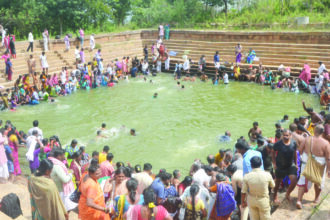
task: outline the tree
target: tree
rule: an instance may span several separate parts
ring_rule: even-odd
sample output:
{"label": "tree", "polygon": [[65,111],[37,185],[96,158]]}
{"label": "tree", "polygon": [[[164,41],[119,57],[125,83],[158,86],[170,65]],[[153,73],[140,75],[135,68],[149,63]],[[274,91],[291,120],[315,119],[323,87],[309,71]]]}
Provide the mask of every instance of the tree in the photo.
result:
{"label": "tree", "polygon": [[119,25],[123,25],[125,20],[131,9],[131,1],[129,0],[107,0],[107,1],[112,8],[113,18],[116,24]]}

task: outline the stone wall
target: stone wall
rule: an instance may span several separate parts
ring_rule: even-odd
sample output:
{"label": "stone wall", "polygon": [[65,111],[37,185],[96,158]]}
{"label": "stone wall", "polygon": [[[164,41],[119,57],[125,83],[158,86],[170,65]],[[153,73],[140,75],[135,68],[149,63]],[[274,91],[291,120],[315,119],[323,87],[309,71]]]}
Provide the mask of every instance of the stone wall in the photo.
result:
{"label": "stone wall", "polygon": [[[266,32],[235,32],[213,31],[203,31],[181,30],[172,30],[170,33],[170,38],[181,39],[186,39],[199,41],[203,41],[242,42],[256,42],[265,43],[269,42],[276,43],[285,43],[308,44],[330,44],[330,32]],[[157,39],[158,35],[158,31],[154,30],[143,30],[141,33],[141,39],[148,39],[153,38]]]}

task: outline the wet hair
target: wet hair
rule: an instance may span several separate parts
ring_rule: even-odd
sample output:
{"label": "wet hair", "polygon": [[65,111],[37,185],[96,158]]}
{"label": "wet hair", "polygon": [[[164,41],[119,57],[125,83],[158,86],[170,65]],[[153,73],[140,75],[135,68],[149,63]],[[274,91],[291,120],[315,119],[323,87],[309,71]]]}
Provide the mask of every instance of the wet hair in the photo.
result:
{"label": "wet hair", "polygon": [[173,171],[173,176],[176,180],[179,176],[180,171],[176,169],[176,170]]}
{"label": "wet hair", "polygon": [[92,158],[90,163],[90,167],[91,166],[100,164],[98,162],[98,159]]}
{"label": "wet hair", "polygon": [[140,165],[135,165],[134,169],[136,173],[140,173],[142,169]]}
{"label": "wet hair", "polygon": [[124,174],[125,174],[125,167],[120,167],[115,171],[115,175]]}
{"label": "wet hair", "polygon": [[148,208],[149,207],[151,215],[151,220],[154,220],[155,219],[153,211],[153,207],[150,208],[149,205],[151,203],[156,203],[156,195],[154,191],[151,187],[146,188],[143,192],[144,202],[144,206],[145,204]]}
{"label": "wet hair", "polygon": [[209,164],[211,164],[215,163],[215,157],[213,155],[209,155],[208,157],[207,155],[207,160]]}
{"label": "wet hair", "polygon": [[99,165],[97,164],[91,164],[88,169],[88,173],[90,174],[94,174],[99,168]]}
{"label": "wet hair", "polygon": [[268,143],[267,147],[271,149],[273,149],[274,145],[273,143]]}
{"label": "wet hair", "polygon": [[35,176],[41,176],[45,175],[46,171],[51,171],[53,168],[53,162],[51,160],[47,159],[43,159],[40,163],[40,165],[35,174]]}
{"label": "wet hair", "polygon": [[152,165],[149,163],[145,163],[143,169],[145,171],[151,171],[152,169]]}
{"label": "wet hair", "polygon": [[193,184],[190,188],[190,195],[192,199],[191,201],[192,203],[192,210],[193,218],[194,220],[196,215],[195,204],[195,198],[199,191],[199,186],[197,184]]}
{"label": "wet hair", "polygon": [[309,108],[311,107],[307,108],[306,107],[306,111],[310,113],[311,112],[313,112],[313,108]]}
{"label": "wet hair", "polygon": [[225,181],[226,179],[225,175],[223,173],[220,173],[216,174],[216,180],[219,181]]}
{"label": "wet hair", "polygon": [[76,139],[73,139],[71,143],[71,145],[77,144],[78,143]]}
{"label": "wet hair", "polygon": [[107,160],[110,161],[112,160],[114,156],[113,155],[112,153],[108,153],[106,157]]}
{"label": "wet hair", "polygon": [[52,152],[53,157],[56,158],[59,156],[63,155],[65,152],[63,149],[59,148],[54,148]]}
{"label": "wet hair", "polygon": [[231,164],[227,167],[227,171],[231,173],[232,174],[234,174],[237,170],[237,166],[235,164]]}
{"label": "wet hair", "polygon": [[104,123],[102,123],[101,127],[104,128],[106,127],[106,124]]}
{"label": "wet hair", "polygon": [[252,157],[250,161],[251,163],[251,167],[254,168],[258,168],[262,165],[262,161],[260,157],[256,156],[255,156],[253,157]]}
{"label": "wet hair", "polygon": [[138,181],[136,179],[132,178],[130,179],[126,182],[126,187],[129,193],[129,197],[134,204],[135,202],[136,192],[138,185]]}
{"label": "wet hair", "polygon": [[276,129],[275,136],[275,137],[279,139],[280,137],[281,139],[282,133],[282,132],[279,128],[277,131]]}
{"label": "wet hair", "polygon": [[243,139],[239,139],[235,145],[236,150],[237,149],[246,150],[246,151],[250,149],[248,148],[250,148],[248,143]]}
{"label": "wet hair", "polygon": [[103,152],[107,152],[107,154],[110,149],[110,147],[108,146],[104,146],[103,151]]}
{"label": "wet hair", "polygon": [[38,127],[39,124],[38,120],[34,120],[33,122],[33,126],[36,127]]}
{"label": "wet hair", "polygon": [[211,172],[213,171],[212,167],[208,165],[206,165],[202,168],[204,169],[206,173]]}
{"label": "wet hair", "polygon": [[117,169],[121,168],[119,167],[124,167],[124,163],[122,162],[117,162],[116,165]]}
{"label": "wet hair", "polygon": [[186,176],[182,182],[180,182],[186,186],[186,187],[191,185],[192,181],[192,177],[190,176]]}
{"label": "wet hair", "polygon": [[97,135],[100,135],[101,133],[101,131],[99,129],[97,132]]}
{"label": "wet hair", "polygon": [[281,128],[281,124],[280,123],[276,123],[275,126],[277,128]]}
{"label": "wet hair", "polygon": [[284,115],[283,119],[287,120],[289,117],[288,115]]}
{"label": "wet hair", "polygon": [[74,152],[72,156],[72,159],[75,159],[79,157],[82,153],[83,152],[79,150],[75,152]]}
{"label": "wet hair", "polygon": [[289,125],[289,128],[291,132],[293,132],[297,130],[297,125],[294,123],[293,123]]}
{"label": "wet hair", "polygon": [[171,179],[172,177],[172,175],[171,174],[166,172],[163,172],[159,174],[159,176],[162,181],[166,181]]}
{"label": "wet hair", "polygon": [[258,126],[258,122],[254,122],[253,125],[254,126]]}
{"label": "wet hair", "polygon": [[262,139],[257,139],[257,144],[260,145],[258,144],[263,145],[264,144],[264,140]]}
{"label": "wet hair", "polygon": [[134,173],[134,168],[128,167],[123,167],[124,169],[124,173],[125,177],[131,178],[133,171]]}
{"label": "wet hair", "polygon": [[99,152],[95,151],[93,151],[92,156],[92,157],[100,155],[99,154]]}

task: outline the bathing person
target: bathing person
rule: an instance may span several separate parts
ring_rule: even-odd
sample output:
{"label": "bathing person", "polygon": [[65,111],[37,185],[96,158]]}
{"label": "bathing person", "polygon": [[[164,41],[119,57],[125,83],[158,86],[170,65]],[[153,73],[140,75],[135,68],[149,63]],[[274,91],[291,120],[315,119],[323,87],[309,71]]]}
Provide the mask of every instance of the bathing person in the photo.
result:
{"label": "bathing person", "polygon": [[131,137],[132,136],[136,136],[136,132],[135,129],[131,129],[130,132]]}
{"label": "bathing person", "polygon": [[[323,132],[324,134],[324,129],[323,125],[317,125],[314,132],[314,136],[307,137],[302,145],[299,150],[300,154],[302,154],[302,159],[301,164],[302,162],[301,170],[303,173],[306,166],[308,158],[308,155],[312,154],[314,156],[315,162],[319,164],[318,168],[320,172],[324,175],[326,175],[326,172],[324,172],[325,167],[327,167],[327,174],[330,178],[330,147],[329,142],[322,137]],[[302,209],[302,204],[301,204],[303,197],[304,193],[305,193],[311,188],[312,182],[307,179],[304,175],[300,175],[300,178],[297,184],[298,186],[298,197],[296,205],[298,209]],[[323,182],[320,183],[314,183],[315,196],[314,203],[318,203],[320,194],[322,189]],[[323,179],[324,181],[324,176]]]}
{"label": "bathing person", "polygon": [[249,130],[248,135],[251,141],[251,142],[255,142],[255,139],[256,141],[258,135],[262,135],[262,130],[258,127],[258,125],[259,127],[258,122],[254,122],[253,125],[253,127]]}

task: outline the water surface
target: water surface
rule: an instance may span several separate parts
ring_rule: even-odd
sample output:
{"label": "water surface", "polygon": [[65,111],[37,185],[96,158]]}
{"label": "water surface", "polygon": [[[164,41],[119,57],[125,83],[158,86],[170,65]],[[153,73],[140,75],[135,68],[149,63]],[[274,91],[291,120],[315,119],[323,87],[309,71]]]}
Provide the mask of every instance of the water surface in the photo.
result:
{"label": "water surface", "polygon": [[[120,83],[113,88],[100,88],[88,91],[80,91],[70,96],[57,98],[55,103],[43,103],[37,106],[27,106],[21,107],[15,112],[2,112],[0,118],[4,121],[10,119],[18,129],[26,131],[31,127],[33,119],[38,119],[45,136],[48,137],[55,134],[59,136],[62,144],[66,145],[74,138],[78,140],[79,145],[84,145],[90,154],[95,150],[101,151],[104,145],[109,145],[115,161],[130,162],[134,165],[149,162],[153,165],[156,171],[161,168],[165,168],[171,172],[176,168],[186,172],[195,158],[200,158],[205,161],[208,154],[215,153],[221,148],[233,148],[234,142],[226,145],[220,144],[216,138],[228,129],[232,134],[233,141],[241,136],[246,136],[249,129],[254,121],[258,121],[265,136],[274,136],[275,130],[274,124],[285,114],[289,115],[291,121],[296,117],[305,114],[302,108],[301,100],[303,99],[315,108],[319,108],[318,97],[308,94],[285,93],[281,90],[271,90],[268,86],[264,87],[253,83],[232,82],[228,85],[213,86],[210,82],[180,82],[186,86],[184,90],[178,87],[172,77],[167,74],[163,74],[145,82],[140,78]],[[95,140],[96,132],[104,121],[107,125],[109,139]],[[129,128],[135,128],[138,134],[134,137],[129,135]],[[154,92],[158,92],[158,98],[152,98]],[[152,79],[153,83],[148,82]]]}

